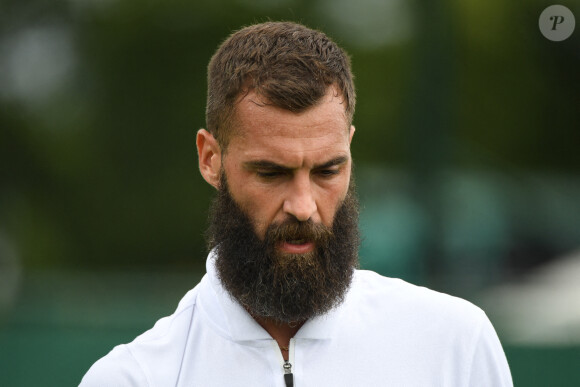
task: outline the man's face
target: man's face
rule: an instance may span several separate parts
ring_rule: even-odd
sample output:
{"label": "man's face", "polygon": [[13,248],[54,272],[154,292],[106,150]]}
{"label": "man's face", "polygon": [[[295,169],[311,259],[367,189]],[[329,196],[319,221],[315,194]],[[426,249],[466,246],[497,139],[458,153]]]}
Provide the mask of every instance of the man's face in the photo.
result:
{"label": "man's face", "polygon": [[[353,130],[348,131],[340,99],[330,93],[321,104],[302,114],[294,114],[262,103],[257,96],[248,95],[240,104],[237,123],[241,126],[242,134],[231,139],[227,154],[221,157],[218,194],[212,205],[208,235],[212,246],[217,247],[216,269],[224,288],[256,317],[263,317],[283,322],[301,321],[326,312],[341,302],[350,284],[353,272],[358,264],[358,204],[350,172],[351,164],[349,146]],[[202,161],[204,152],[200,151]]]}
{"label": "man's face", "polygon": [[[329,88],[329,92],[318,105],[302,113],[298,114],[270,105],[260,96],[251,91],[238,102],[232,137],[222,161],[232,197],[251,218],[257,235],[263,239],[266,229],[272,224],[281,223],[289,219],[308,220],[330,227],[339,204],[344,200],[348,189],[351,170],[350,142],[355,129],[349,127],[342,98],[336,93],[334,88]],[[276,246],[281,251],[287,253],[306,253],[314,250],[314,245],[296,240]]]}

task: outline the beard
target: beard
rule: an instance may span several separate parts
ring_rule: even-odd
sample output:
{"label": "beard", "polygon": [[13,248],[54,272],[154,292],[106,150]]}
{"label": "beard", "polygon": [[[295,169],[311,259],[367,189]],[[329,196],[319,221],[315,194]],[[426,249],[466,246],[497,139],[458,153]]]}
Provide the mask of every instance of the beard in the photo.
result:
{"label": "beard", "polygon": [[[269,319],[281,323],[297,323],[326,313],[342,303],[351,283],[354,272],[358,265],[358,250],[360,243],[358,224],[359,205],[352,176],[346,197],[338,207],[331,227],[309,221],[301,222],[294,218],[268,226],[263,239],[257,235],[251,219],[234,200],[229,191],[225,174],[222,173],[218,193],[211,206],[207,237],[209,249],[216,249],[216,269],[220,281],[229,294],[243,306],[253,317]],[[300,254],[283,253],[277,247],[280,243],[289,241],[313,242],[315,247],[311,252]]]}

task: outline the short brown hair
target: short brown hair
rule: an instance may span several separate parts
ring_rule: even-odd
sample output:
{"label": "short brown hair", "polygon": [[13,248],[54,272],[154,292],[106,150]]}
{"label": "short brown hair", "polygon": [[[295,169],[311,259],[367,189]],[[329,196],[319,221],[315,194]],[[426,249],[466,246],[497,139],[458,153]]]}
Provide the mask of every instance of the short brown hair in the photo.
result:
{"label": "short brown hair", "polygon": [[211,59],[208,68],[208,90],[206,110],[206,123],[208,131],[216,138],[221,147],[225,150],[229,141],[231,124],[235,113],[235,104],[239,95],[244,92],[254,91],[268,100],[273,105],[295,112],[301,112],[317,104],[326,93],[329,86],[335,85],[344,100],[346,117],[351,123],[355,107],[355,92],[349,56],[323,33],[292,22],[267,22],[246,27],[234,33],[225,40]]}

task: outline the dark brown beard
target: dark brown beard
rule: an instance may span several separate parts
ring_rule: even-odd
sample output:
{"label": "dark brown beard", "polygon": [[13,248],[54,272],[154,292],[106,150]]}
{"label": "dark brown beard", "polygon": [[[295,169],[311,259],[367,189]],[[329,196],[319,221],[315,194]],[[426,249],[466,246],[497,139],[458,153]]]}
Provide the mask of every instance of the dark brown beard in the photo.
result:
{"label": "dark brown beard", "polygon": [[[230,295],[256,317],[269,319],[283,323],[300,322],[325,313],[342,303],[351,282],[354,271],[358,266],[358,251],[360,240],[358,225],[358,202],[352,177],[346,198],[339,206],[335,215],[332,227],[290,219],[281,224],[272,224],[268,228],[262,241],[256,234],[252,222],[231,196],[223,173],[220,188],[210,210],[210,224],[207,235],[209,249],[217,248],[216,267],[219,279]],[[314,251],[304,254],[285,254],[275,248],[279,242],[300,239],[315,243]]]}

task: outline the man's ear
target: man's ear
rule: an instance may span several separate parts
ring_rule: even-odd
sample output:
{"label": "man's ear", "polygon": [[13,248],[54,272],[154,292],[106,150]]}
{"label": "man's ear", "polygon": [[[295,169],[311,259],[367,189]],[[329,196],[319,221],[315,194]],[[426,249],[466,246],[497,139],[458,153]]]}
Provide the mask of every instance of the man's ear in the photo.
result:
{"label": "man's ear", "polygon": [[221,166],[221,149],[217,141],[211,133],[204,129],[200,129],[197,133],[196,142],[197,147],[200,172],[204,179],[211,185],[217,189],[219,185]]}
{"label": "man's ear", "polygon": [[350,126],[349,139],[349,145],[352,141],[352,139],[355,131],[355,127],[352,125]]}

